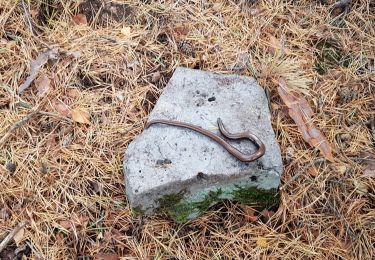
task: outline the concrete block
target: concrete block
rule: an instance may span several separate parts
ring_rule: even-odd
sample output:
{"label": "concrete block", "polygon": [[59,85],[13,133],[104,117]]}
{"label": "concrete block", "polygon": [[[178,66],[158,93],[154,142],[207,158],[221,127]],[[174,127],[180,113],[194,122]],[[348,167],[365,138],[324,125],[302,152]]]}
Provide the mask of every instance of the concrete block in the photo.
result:
{"label": "concrete block", "polygon": [[[158,119],[167,119],[176,120],[200,126],[218,134],[217,118],[221,118],[228,131],[235,133],[249,131],[258,136],[265,145],[267,151],[260,159],[249,163],[239,161],[218,144],[204,135],[188,129],[160,124],[152,125],[130,143],[124,157],[124,172],[127,198],[135,211],[145,214],[151,214],[157,212],[165,212],[178,222],[183,222],[197,217],[203,213],[211,206],[225,199],[235,200],[244,203],[256,204],[262,207],[269,206],[278,202],[276,194],[283,168],[280,151],[272,127],[267,98],[263,89],[257,83],[254,78],[235,75],[224,75],[183,68],[177,68],[150,115],[149,120]],[[256,148],[250,141],[233,141],[233,145],[242,151],[248,153],[254,152]]]}

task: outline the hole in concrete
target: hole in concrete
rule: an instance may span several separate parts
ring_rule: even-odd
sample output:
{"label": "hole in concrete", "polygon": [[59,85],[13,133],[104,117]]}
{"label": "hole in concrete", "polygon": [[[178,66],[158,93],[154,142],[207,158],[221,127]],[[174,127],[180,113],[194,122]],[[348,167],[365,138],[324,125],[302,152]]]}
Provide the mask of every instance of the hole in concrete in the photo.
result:
{"label": "hole in concrete", "polygon": [[257,176],[251,176],[250,180],[251,178],[251,181],[257,181]]}
{"label": "hole in concrete", "polygon": [[209,100],[207,101],[211,102],[216,100],[217,99],[213,96],[207,99]]}
{"label": "hole in concrete", "polygon": [[205,179],[206,177],[206,175],[202,172],[198,172],[197,175],[197,179],[202,180],[200,179]]}
{"label": "hole in concrete", "polygon": [[140,173],[143,171],[139,170],[139,174]]}
{"label": "hole in concrete", "polygon": [[138,193],[138,189],[137,190],[136,188],[135,193]]}
{"label": "hole in concrete", "polygon": [[196,90],[196,94],[200,94],[200,91],[198,90]]}

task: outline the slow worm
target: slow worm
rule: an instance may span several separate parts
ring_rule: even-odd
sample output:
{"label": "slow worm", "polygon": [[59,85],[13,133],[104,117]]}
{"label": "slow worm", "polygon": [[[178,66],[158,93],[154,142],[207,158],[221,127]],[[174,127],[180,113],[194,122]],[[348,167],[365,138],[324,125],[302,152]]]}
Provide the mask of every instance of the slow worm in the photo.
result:
{"label": "slow worm", "polygon": [[257,151],[251,154],[245,154],[240,151],[231,145],[226,141],[222,138],[214,133],[195,125],[187,123],[172,120],[160,119],[151,120],[146,124],[146,128],[154,124],[163,124],[181,127],[190,129],[200,133],[212,139],[222,146],[232,155],[238,159],[244,162],[250,162],[256,160],[265,154],[265,147],[262,141],[255,135],[248,132],[238,133],[231,133],[226,130],[222,121],[219,117],[217,121],[219,129],[222,135],[227,138],[231,140],[247,139],[255,143],[258,148]]}

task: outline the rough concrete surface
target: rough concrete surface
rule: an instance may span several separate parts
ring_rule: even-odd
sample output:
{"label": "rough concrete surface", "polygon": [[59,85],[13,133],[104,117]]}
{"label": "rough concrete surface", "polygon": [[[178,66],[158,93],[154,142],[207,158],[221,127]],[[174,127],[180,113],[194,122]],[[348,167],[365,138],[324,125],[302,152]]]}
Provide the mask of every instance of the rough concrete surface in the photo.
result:
{"label": "rough concrete surface", "polygon": [[[165,211],[176,220],[181,222],[197,217],[214,204],[224,199],[231,199],[246,203],[256,203],[262,206],[269,206],[277,201],[276,195],[283,167],[280,152],[271,124],[268,102],[264,91],[253,78],[235,75],[221,75],[202,71],[183,68],[177,68],[150,115],[149,119],[171,119],[197,125],[219,134],[216,120],[220,117],[229,132],[237,133],[247,131],[255,134],[262,140],[266,148],[265,155],[256,161],[248,163],[241,162],[230,154],[221,146],[207,137],[189,129],[166,125],[152,125],[141,134],[129,145],[124,158],[124,171],[127,197],[131,205],[135,210],[144,214]],[[255,152],[255,147],[250,141],[240,141],[231,143],[245,153]]]}

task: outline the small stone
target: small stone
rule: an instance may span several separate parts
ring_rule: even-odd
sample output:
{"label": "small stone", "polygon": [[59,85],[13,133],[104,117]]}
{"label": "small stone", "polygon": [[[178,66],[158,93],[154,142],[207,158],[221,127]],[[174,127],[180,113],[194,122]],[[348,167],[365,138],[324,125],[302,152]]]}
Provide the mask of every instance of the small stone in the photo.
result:
{"label": "small stone", "polygon": [[158,82],[159,81],[161,77],[161,73],[158,71],[152,74],[151,82],[154,83]]}
{"label": "small stone", "polygon": [[44,175],[48,173],[48,169],[47,165],[43,162],[42,161],[41,168],[41,173]]}
{"label": "small stone", "polygon": [[[211,206],[226,199],[257,205],[264,208],[278,203],[277,192],[283,167],[280,151],[271,123],[271,117],[265,92],[256,82],[254,78],[235,75],[224,75],[183,68],[177,68],[150,115],[148,120],[159,119],[169,119],[196,125],[220,135],[216,119],[221,118],[228,131],[234,133],[241,133],[247,131],[256,135],[265,144],[266,152],[262,157],[252,162],[242,162],[233,156],[219,144],[207,137],[189,129],[159,124],[151,125],[129,145],[124,157],[124,169],[126,192],[129,201],[134,211],[145,214],[152,214],[156,212],[165,212],[178,222],[183,222],[200,216]],[[257,149],[251,141],[235,141],[230,143],[245,154],[253,153]]]}
{"label": "small stone", "polygon": [[15,164],[11,162],[9,162],[10,163],[7,163],[6,168],[12,175],[16,170],[16,164]]}
{"label": "small stone", "polygon": [[286,150],[286,158],[285,156],[286,161],[289,161],[287,162],[291,161],[292,157],[293,159],[294,153],[294,148],[292,146],[288,146]]}
{"label": "small stone", "polygon": [[342,142],[346,142],[351,140],[351,135],[348,133],[344,133],[340,135],[340,138]]}

